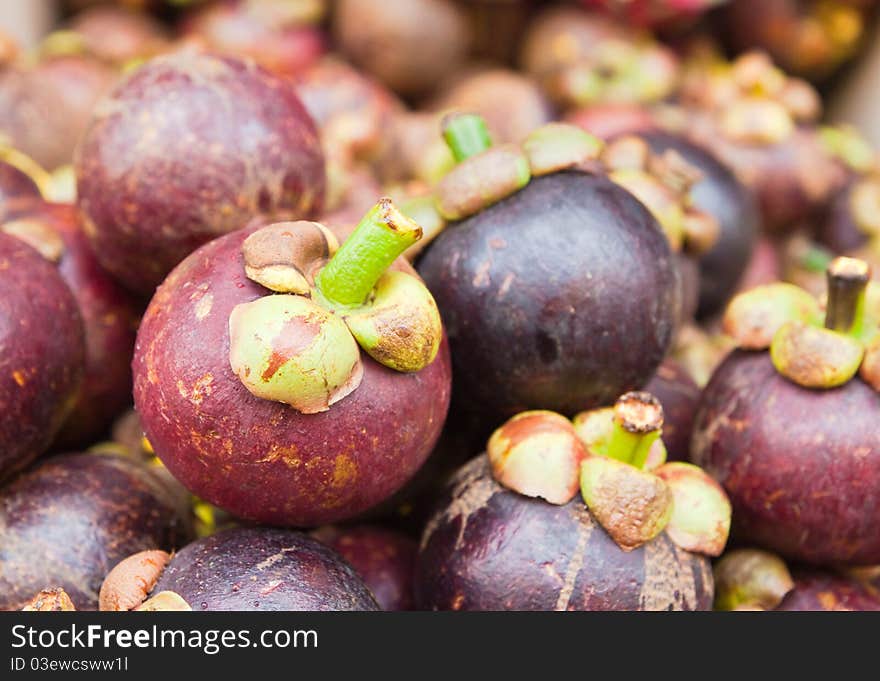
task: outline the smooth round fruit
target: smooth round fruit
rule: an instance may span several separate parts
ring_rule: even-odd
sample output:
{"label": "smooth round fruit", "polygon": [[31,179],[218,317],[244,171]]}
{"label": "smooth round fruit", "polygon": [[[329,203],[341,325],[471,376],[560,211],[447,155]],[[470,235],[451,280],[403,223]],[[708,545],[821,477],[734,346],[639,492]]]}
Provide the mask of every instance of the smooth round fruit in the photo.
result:
{"label": "smooth round fruit", "polygon": [[686,461],[688,459],[691,435],[695,416],[699,405],[701,391],[691,376],[682,365],[668,357],[660,366],[653,377],[643,389],[657,398],[663,407],[664,419],[662,430],[662,439],[667,451],[668,460]]}

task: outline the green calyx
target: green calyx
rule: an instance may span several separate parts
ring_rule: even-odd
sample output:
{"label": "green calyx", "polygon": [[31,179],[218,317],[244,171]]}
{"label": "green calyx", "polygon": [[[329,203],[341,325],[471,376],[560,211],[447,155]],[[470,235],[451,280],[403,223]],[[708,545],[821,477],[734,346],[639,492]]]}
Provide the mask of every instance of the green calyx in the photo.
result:
{"label": "green calyx", "polygon": [[446,116],[441,123],[443,136],[456,162],[461,162],[487,150],[493,145],[484,119],[478,115],[463,113],[453,113]]}
{"label": "green calyx", "polygon": [[880,333],[880,290],[870,282],[870,267],[863,261],[852,258],[840,257],[833,260],[827,267],[828,297],[823,319],[818,301],[805,291],[789,284],[775,284],[758,288],[735,297],[724,316],[724,329],[743,349],[760,350],[769,347],[771,359],[777,371],[792,381],[805,388],[826,389],[842,386],[858,374],[866,356],[866,349]]}
{"label": "green calyx", "polygon": [[230,316],[230,366],[248,390],[257,397],[285,403],[306,414],[324,411],[357,388],[362,378],[361,348],[379,363],[401,372],[417,372],[434,361],[442,338],[442,325],[435,301],[422,282],[408,273],[388,270],[392,262],[421,236],[421,227],[398,211],[389,199],[381,199],[340,248],[331,232],[321,225],[311,222],[277,223],[252,233],[242,247],[245,272],[250,279],[280,294],[264,296],[237,306]]}
{"label": "green calyx", "polygon": [[716,563],[713,571],[715,580],[715,609],[723,611],[748,610],[773,610],[781,603],[786,594],[794,588],[794,581],[784,561],[772,553],[755,549],[737,549],[726,554]]}
{"label": "green calyx", "polygon": [[875,165],[877,158],[875,151],[869,142],[854,128],[850,126],[820,126],[819,131],[819,139],[827,153],[841,160],[851,169],[857,172],[867,172]]}

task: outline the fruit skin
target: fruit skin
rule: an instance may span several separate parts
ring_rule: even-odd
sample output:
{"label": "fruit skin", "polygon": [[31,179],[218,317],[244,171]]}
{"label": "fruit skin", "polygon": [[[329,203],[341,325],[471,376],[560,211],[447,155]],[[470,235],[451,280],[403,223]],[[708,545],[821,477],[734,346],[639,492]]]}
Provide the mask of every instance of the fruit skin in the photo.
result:
{"label": "fruit skin", "polygon": [[416,601],[424,609],[445,610],[710,610],[713,599],[713,581],[709,559],[678,549],[664,533],[640,548],[624,553],[592,518],[579,495],[567,505],[558,506],[507,491],[493,480],[485,455],[468,462],[455,476],[423,534],[416,572]]}
{"label": "fruit skin", "polygon": [[791,382],[775,371],[768,352],[735,351],[722,363],[703,392],[692,439],[691,460],[724,485],[733,505],[734,537],[774,551],[787,558],[814,564],[868,565],[880,562],[880,536],[875,530],[880,517],[880,431],[876,427],[880,406],[880,396],[857,377],[834,390],[807,390]]}
{"label": "fruit skin", "polygon": [[676,135],[658,131],[639,133],[657,154],[670,149],[676,151],[691,165],[699,170],[704,177],[692,187],[692,196],[695,207],[715,217],[720,227],[719,238],[713,247],[699,258],[700,274],[700,293],[698,315],[703,318],[718,312],[733,294],[749,262],[758,230],[760,217],[753,197],[729,169],[707,151]]}
{"label": "fruit skin", "polygon": [[34,180],[21,170],[9,163],[0,160],[0,215],[5,217],[10,201],[23,198],[40,198],[40,190]]}
{"label": "fruit skin", "polygon": [[86,352],[84,377],[75,403],[53,445],[54,450],[67,450],[89,445],[105,433],[112,420],[130,404],[132,383],[130,367],[139,312],[130,295],[101,268],[90,248],[75,206],[37,201],[16,204],[7,215],[7,219],[36,219],[44,222],[60,234],[65,249],[58,263],[58,270],[75,297],[84,324]]}
{"label": "fruit skin", "polygon": [[795,586],[793,590],[787,594],[776,610],[787,611],[880,611],[880,591],[858,580],[815,570],[801,568],[794,571]]}
{"label": "fruit skin", "polygon": [[71,408],[82,380],[85,356],[83,323],[76,300],[53,264],[17,238],[0,233],[0,347],[4,348],[0,356],[0,480],[23,468],[47,449]]}
{"label": "fruit skin", "polygon": [[533,407],[569,413],[612,403],[622,393],[642,386],[655,370],[665,354],[678,318],[681,292],[678,272],[665,238],[655,220],[628,192],[601,176],[568,172],[535,178],[519,192],[465,220],[447,227],[428,248],[417,267],[439,305],[453,351],[456,386],[472,411],[485,415],[487,425]]}
{"label": "fruit skin", "polygon": [[178,262],[200,245],[221,234],[238,229],[251,217],[284,212],[295,218],[306,217],[320,209],[324,188],[324,165],[316,128],[296,95],[291,84],[248,61],[204,54],[180,53],[151,60],[124,79],[98,107],[76,155],[77,189],[88,235],[101,264],[128,289],[148,296]]}
{"label": "fruit skin", "polygon": [[366,586],[351,567],[332,550],[311,537],[296,531],[264,528],[233,528],[195,541],[179,551],[168,565],[153,590],[154,594],[169,590],[179,594],[196,611],[249,610],[284,611],[324,611],[379,610],[378,606]]}
{"label": "fruit skin", "polygon": [[824,214],[817,220],[815,238],[821,244],[827,247],[835,254],[847,253],[858,249],[868,241],[869,236],[857,226],[851,207],[852,190],[858,184],[860,177],[851,177],[844,187],[831,198]]}
{"label": "fruit skin", "polygon": [[163,25],[146,12],[132,10],[125,7],[114,5],[97,5],[76,13],[67,25],[68,30],[73,31],[81,40],[84,51],[106,62],[122,68],[130,60],[148,57],[168,48],[168,36]]}
{"label": "fruit skin", "polygon": [[236,305],[254,300],[268,291],[246,278],[240,245],[253,229],[244,229],[207,244],[180,264],[159,288],[144,317],[138,335],[133,365],[135,402],[147,436],[161,460],[180,481],[201,498],[242,517],[274,525],[315,526],[352,517],[376,505],[400,488],[424,462],[437,440],[446,415],[450,390],[450,361],[445,340],[435,361],[420,372],[405,374],[383,367],[362,352],[364,375],[359,388],[325,412],[304,416],[286,405],[254,397],[232,371],[229,362],[229,315]]}
{"label": "fruit skin", "polygon": [[185,543],[190,535],[187,516],[160,480],[145,466],[124,457],[90,454],[72,454],[52,458],[17,478],[0,491],[0,524],[3,540],[0,544],[0,609],[16,609],[42,589],[61,586],[66,590],[78,610],[97,610],[99,589],[106,575],[115,564],[132,553],[153,548],[172,549]]}
{"label": "fruit skin", "polygon": [[360,525],[344,527],[330,526],[317,529],[312,535],[340,554],[355,570],[373,594],[381,609],[388,611],[398,611],[413,610],[413,576],[417,551],[417,543],[404,534],[375,525]]}
{"label": "fruit skin", "polygon": [[689,373],[677,361],[667,358],[660,366],[654,376],[642,389],[658,398],[663,408],[664,420],[662,431],[662,439],[667,451],[667,460],[672,461],[686,461],[688,458],[692,428],[700,400],[701,391]]}

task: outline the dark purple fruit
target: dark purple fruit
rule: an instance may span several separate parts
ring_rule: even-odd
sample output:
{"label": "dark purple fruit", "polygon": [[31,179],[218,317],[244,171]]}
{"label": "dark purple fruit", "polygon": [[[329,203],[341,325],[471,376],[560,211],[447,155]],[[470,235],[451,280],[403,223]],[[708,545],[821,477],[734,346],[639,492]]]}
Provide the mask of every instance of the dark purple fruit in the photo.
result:
{"label": "dark purple fruit", "polygon": [[93,248],[103,266],[129,289],[148,296],[178,262],[200,245],[217,236],[240,228],[255,216],[279,213],[304,218],[320,208],[324,189],[324,165],[317,132],[290,83],[249,62],[227,57],[183,53],[152,59],[124,79],[98,108],[77,153],[76,168],[79,202]]}
{"label": "dark purple fruit", "polygon": [[16,166],[6,161],[0,161],[0,215],[5,215],[10,201],[21,198],[40,198],[40,189],[32,177]]}
{"label": "dark purple fruit", "polygon": [[767,352],[735,351],[721,364],[704,391],[694,427],[691,458],[722,484],[733,502],[734,535],[795,560],[818,564],[844,563],[862,566],[880,562],[880,535],[875,531],[880,517],[880,429],[876,428],[880,405],[880,395],[856,376],[841,387],[830,389],[805,389],[780,375]]}
{"label": "dark purple fruit", "polygon": [[700,398],[700,390],[689,373],[679,363],[672,359],[666,359],[660,366],[652,379],[645,385],[644,390],[658,398],[663,408],[664,418],[662,430],[662,439],[667,451],[669,461],[684,461],[688,459],[692,429]]}
{"label": "dark purple fruit", "polygon": [[165,569],[152,592],[172,591],[178,594],[196,611],[224,610],[309,611],[328,611],[379,610],[369,590],[353,569],[333,551],[318,541],[300,532],[263,528],[234,528],[198,540],[179,551]]}
{"label": "dark purple fruit", "polygon": [[831,573],[802,568],[793,572],[794,587],[775,610],[791,611],[880,611],[880,591],[870,585],[859,580]]}
{"label": "dark purple fruit", "polygon": [[702,177],[691,189],[694,206],[715,218],[720,228],[719,236],[713,247],[699,258],[700,277],[698,314],[702,317],[710,316],[721,309],[733,294],[748,264],[758,229],[760,217],[752,195],[736,178],[733,173],[710,153],[681,137],[664,132],[650,131],[640,133],[656,154],[672,149],[701,173]]}
{"label": "dark purple fruit", "polygon": [[559,506],[508,491],[494,481],[486,457],[481,455],[459,471],[423,534],[416,575],[416,603],[423,608],[441,610],[711,610],[713,595],[713,579],[709,559],[679,549],[664,532],[632,552],[623,551],[594,519],[578,494],[569,504]]}
{"label": "dark purple fruit", "polygon": [[185,543],[189,536],[188,518],[161,481],[146,467],[129,459],[107,455],[75,454],[53,458],[17,478],[0,491],[0,524],[3,540],[0,544],[0,609],[18,609],[42,589],[60,587],[66,590],[78,610],[97,610],[99,588],[105,576],[118,561],[137,551],[157,548],[172,549]]}
{"label": "dark purple fruit", "polygon": [[529,408],[544,408],[570,414],[582,409],[612,403],[622,392],[642,386],[656,369],[668,349],[678,319],[681,293],[678,271],[667,241],[654,218],[634,196],[602,176],[569,171],[535,178],[519,192],[445,229],[426,251],[418,267],[440,308],[453,350],[456,385],[469,409],[486,415],[489,423]]}
{"label": "dark purple fruit", "polygon": [[348,527],[328,526],[315,531],[314,536],[340,554],[354,569],[372,593],[381,608],[387,611],[413,610],[413,578],[417,548],[416,542],[401,533],[377,526],[360,525]]}
{"label": "dark purple fruit", "polygon": [[26,466],[48,448],[74,403],[82,378],[85,359],[83,323],[75,298],[54,265],[18,238],[0,232],[0,347],[4,348],[0,356],[0,480]]}

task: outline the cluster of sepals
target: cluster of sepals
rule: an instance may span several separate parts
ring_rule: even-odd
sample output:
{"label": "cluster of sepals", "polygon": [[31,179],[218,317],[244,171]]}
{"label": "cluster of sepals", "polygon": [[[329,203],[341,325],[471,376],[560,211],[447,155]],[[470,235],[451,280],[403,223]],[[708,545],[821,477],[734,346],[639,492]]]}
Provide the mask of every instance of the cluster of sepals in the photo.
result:
{"label": "cluster of sepals", "polygon": [[498,483],[520,494],[560,505],[570,503],[579,492],[592,515],[623,550],[630,551],[650,541],[665,530],[669,538],[683,549],[712,556],[721,555],[728,537],[731,518],[731,505],[723,489],[696,465],[680,462],[666,462],[666,450],[660,438],[663,420],[662,408],[656,398],[644,391],[624,394],[614,406],[579,413],[572,421],[552,411],[528,411],[516,415],[495,431],[488,442],[487,453],[493,476]]}
{"label": "cluster of sepals", "polygon": [[827,389],[842,386],[859,374],[865,382],[880,392],[880,284],[870,281],[870,266],[863,261],[840,256],[830,263],[827,270],[828,293],[825,299],[818,299],[803,289],[788,283],[777,283],[761,286],[738,295],[729,304],[723,319],[723,329],[743,350],[762,351],[769,349],[772,362],[779,373],[804,388]]}
{"label": "cluster of sepals", "polygon": [[698,255],[710,249],[719,237],[719,226],[713,216],[695,208],[691,201],[691,190],[701,174],[672,149],[657,156],[644,140],[634,135],[627,135],[606,143],[575,125],[555,122],[536,129],[520,145],[510,144],[492,146],[484,121],[479,116],[454,112],[445,118],[443,124],[444,134],[457,163],[437,185],[435,201],[437,211],[445,221],[457,221],[468,217],[521,190],[535,177],[568,170],[605,174],[614,182],[626,189],[647,207],[660,225],[674,251],[685,249]]}
{"label": "cluster of sepals", "polygon": [[435,359],[443,333],[437,304],[423,283],[412,274],[388,269],[392,262],[423,235],[420,226],[400,212],[389,199],[380,199],[341,247],[331,231],[319,223],[305,221],[276,223],[255,231],[243,242],[242,253],[246,276],[272,293],[235,307],[229,318],[231,368],[251,393],[261,398],[283,402],[303,413],[323,412],[358,388],[363,376],[360,348],[382,365],[401,372],[417,372]]}
{"label": "cluster of sepals", "polygon": [[871,243],[867,246],[868,252],[880,253],[880,159],[871,144],[856,130],[849,126],[825,126],[820,131],[820,138],[827,152],[840,161],[854,177],[853,184],[849,192],[849,211],[855,226],[869,238]]}

